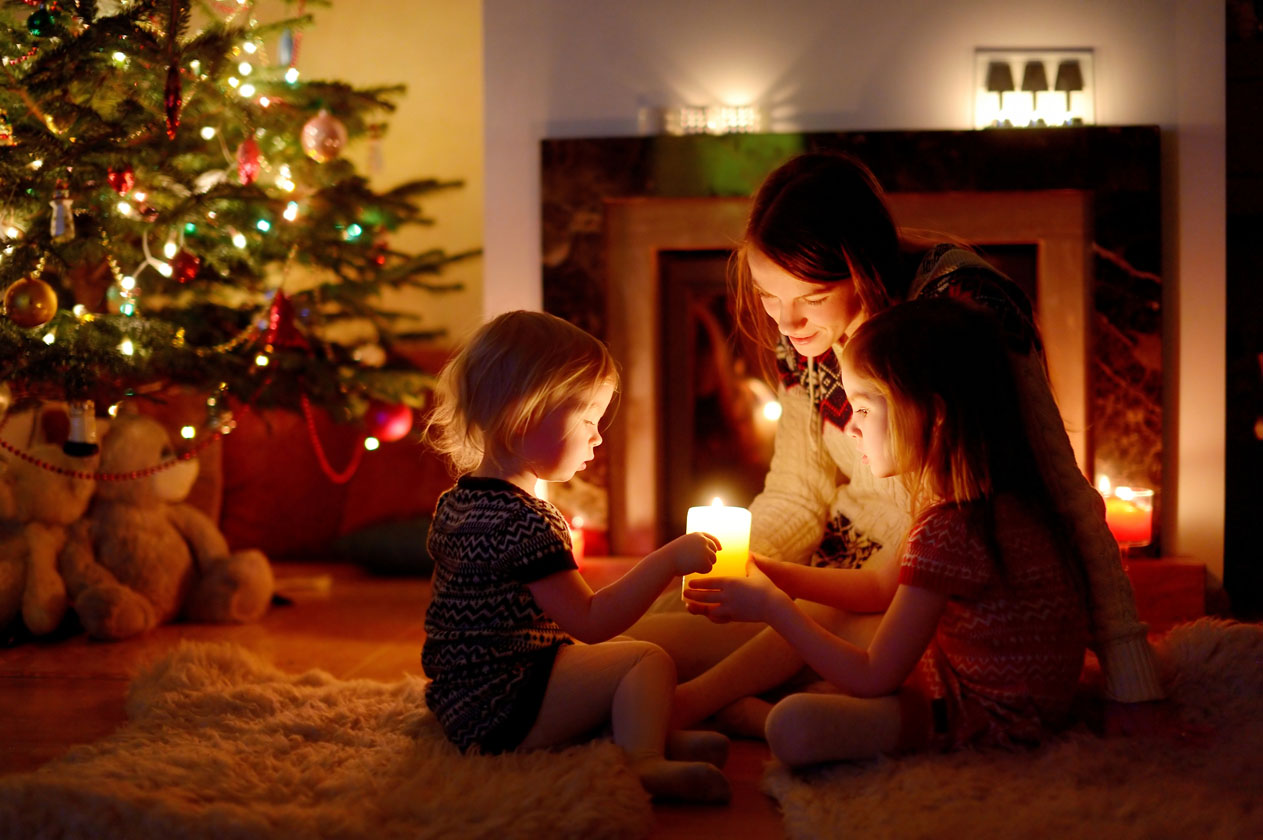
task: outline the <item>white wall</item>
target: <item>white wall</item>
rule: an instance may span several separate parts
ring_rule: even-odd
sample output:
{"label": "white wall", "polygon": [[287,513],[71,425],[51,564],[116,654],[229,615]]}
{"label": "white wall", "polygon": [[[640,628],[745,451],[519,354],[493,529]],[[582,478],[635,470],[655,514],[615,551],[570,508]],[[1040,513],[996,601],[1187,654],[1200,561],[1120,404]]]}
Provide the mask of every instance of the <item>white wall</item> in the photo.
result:
{"label": "white wall", "polygon": [[972,127],[973,51],[978,47],[1093,47],[1098,121],[1102,124],[1159,124],[1170,153],[1164,164],[1164,228],[1170,235],[1167,266],[1167,336],[1180,355],[1168,358],[1168,505],[1163,525],[1176,553],[1193,556],[1222,577],[1224,393],[1224,10],[1216,0],[952,0],[637,0],[483,0],[485,99],[485,238],[483,314],[540,306],[539,141],[546,137],[635,135],[641,108],[731,100],[758,103],[770,110],[773,131],[832,130],[963,129]]}

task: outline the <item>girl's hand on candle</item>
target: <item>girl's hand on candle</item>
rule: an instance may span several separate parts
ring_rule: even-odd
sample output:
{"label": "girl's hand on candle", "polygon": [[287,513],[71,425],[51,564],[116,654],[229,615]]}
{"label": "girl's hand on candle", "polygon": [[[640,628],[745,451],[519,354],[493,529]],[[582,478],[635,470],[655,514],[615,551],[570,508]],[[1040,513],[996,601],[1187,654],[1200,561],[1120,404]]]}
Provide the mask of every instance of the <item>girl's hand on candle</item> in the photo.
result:
{"label": "girl's hand on candle", "polygon": [[677,538],[668,543],[650,555],[665,558],[676,575],[710,572],[716,560],[716,553],[722,546],[714,536],[701,532],[691,532]]}
{"label": "girl's hand on candle", "polygon": [[748,577],[715,577],[690,580],[682,593],[687,610],[691,613],[705,615],[717,624],[732,621],[765,621],[779,602],[791,600],[788,595],[776,586],[756,564],[751,564]]}

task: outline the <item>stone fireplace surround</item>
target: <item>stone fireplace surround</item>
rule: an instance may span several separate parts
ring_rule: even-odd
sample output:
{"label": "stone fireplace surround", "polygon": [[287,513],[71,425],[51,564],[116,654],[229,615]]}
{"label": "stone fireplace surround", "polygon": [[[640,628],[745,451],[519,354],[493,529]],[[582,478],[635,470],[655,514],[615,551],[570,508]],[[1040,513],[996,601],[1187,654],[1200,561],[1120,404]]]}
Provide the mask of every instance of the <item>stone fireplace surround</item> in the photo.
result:
{"label": "stone fireplace surround", "polygon": [[1036,247],[1038,315],[1049,351],[1050,374],[1081,467],[1090,477],[1104,472],[1116,482],[1154,487],[1161,502],[1161,377],[1158,129],[1149,127],[1089,129],[617,138],[544,141],[542,149],[543,281],[545,309],[575,322],[607,341],[624,372],[619,407],[594,467],[586,473],[584,512],[608,504],[608,540],[612,553],[642,554],[666,539],[658,519],[661,470],[659,252],[731,248],[740,235],[750,194],[769,170],[800,149],[844,149],[866,161],[889,192],[895,218],[903,225],[946,232],[979,245],[1026,244]]}

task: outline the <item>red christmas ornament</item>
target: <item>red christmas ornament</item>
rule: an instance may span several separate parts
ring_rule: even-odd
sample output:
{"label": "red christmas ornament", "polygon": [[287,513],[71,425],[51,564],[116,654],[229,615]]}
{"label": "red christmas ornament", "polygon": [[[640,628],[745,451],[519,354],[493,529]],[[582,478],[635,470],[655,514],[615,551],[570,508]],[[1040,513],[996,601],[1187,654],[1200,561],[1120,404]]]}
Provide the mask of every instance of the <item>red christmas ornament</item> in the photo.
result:
{"label": "red christmas ornament", "polygon": [[186,250],[180,250],[170,263],[173,275],[181,284],[191,282],[196,276],[200,267],[200,258]]}
{"label": "red christmas ornament", "polygon": [[236,154],[239,179],[242,185],[250,185],[256,179],[261,167],[259,159],[260,149],[253,135],[246,138],[239,146]]}
{"label": "red christmas ornament", "polygon": [[293,305],[283,291],[277,290],[269,309],[268,326],[265,336],[265,344],[272,349],[292,348],[309,349],[309,343],[296,327]]}
{"label": "red christmas ornament", "polygon": [[174,139],[180,120],[181,98],[181,84],[179,66],[173,63],[168,69],[164,93],[164,100],[166,124],[166,132],[169,139]]}
{"label": "red christmas ornament", "polygon": [[116,167],[111,166],[107,171],[107,180],[109,184],[118,194],[123,195],[130,191],[134,187],[135,181],[135,176],[133,167],[129,164],[123,164],[122,166]]}
{"label": "red christmas ornament", "polygon": [[368,409],[364,416],[365,425],[369,434],[384,442],[397,441],[409,433],[413,423],[413,412],[410,406],[403,404],[391,404],[375,399],[370,401]]}

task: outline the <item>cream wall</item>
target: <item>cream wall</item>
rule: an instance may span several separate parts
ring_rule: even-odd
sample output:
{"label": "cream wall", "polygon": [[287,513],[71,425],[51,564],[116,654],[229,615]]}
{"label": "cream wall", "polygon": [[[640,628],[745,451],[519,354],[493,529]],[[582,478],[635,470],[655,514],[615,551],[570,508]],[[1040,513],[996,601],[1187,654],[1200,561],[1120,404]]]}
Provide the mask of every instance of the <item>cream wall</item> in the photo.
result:
{"label": "cream wall", "polygon": [[1168,409],[1166,432],[1168,499],[1163,526],[1177,552],[1206,562],[1215,578],[1222,577],[1224,409],[1224,4],[1215,0],[781,0],[637,0],[482,0],[484,34],[486,207],[483,314],[540,306],[539,141],[546,137],[631,135],[637,133],[641,107],[732,100],[756,101],[771,110],[773,131],[812,130],[966,129],[972,126],[972,58],[975,47],[1094,47],[1099,124],[1158,124],[1164,129],[1164,226],[1168,235],[1166,307]]}
{"label": "cream wall", "polygon": [[[308,5],[315,22],[303,31],[296,65],[306,80],[336,80],[363,87],[404,83],[408,88],[395,113],[383,115],[389,128],[381,143],[381,170],[370,172],[368,141],[353,143],[346,153],[379,190],[411,179],[432,177],[465,181],[463,188],[437,193],[421,201],[422,209],[436,224],[394,234],[392,245],[411,252],[437,247],[453,253],[483,246],[483,77],[482,8],[478,0],[336,0],[330,6]],[[481,257],[457,263],[445,271],[442,279],[462,282],[464,291],[439,295],[409,292],[400,304],[420,313],[420,328],[446,328],[454,339],[478,325],[483,295]],[[256,3],[256,18],[265,23],[295,14],[296,5],[273,0]]]}

